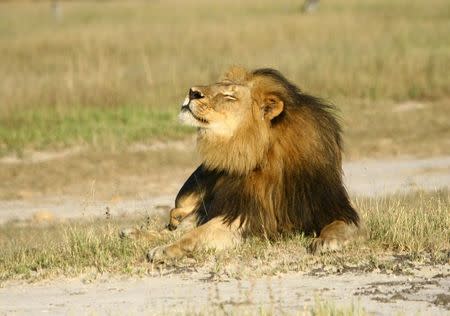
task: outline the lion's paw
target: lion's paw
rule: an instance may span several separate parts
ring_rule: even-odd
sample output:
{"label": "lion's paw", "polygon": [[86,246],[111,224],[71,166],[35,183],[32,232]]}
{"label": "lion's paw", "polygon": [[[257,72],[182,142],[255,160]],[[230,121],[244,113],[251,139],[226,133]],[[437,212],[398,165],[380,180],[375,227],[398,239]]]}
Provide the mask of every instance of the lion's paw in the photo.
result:
{"label": "lion's paw", "polygon": [[319,238],[314,238],[309,248],[309,251],[313,254],[317,255],[318,254],[326,252],[330,252],[340,250],[342,247],[342,243],[340,242],[336,239],[326,239],[318,237]]}
{"label": "lion's paw", "polygon": [[156,263],[166,262],[172,259],[179,259],[186,256],[187,254],[186,250],[184,250],[177,244],[173,244],[169,245],[156,247],[150,250],[147,254],[147,258],[149,262]]}

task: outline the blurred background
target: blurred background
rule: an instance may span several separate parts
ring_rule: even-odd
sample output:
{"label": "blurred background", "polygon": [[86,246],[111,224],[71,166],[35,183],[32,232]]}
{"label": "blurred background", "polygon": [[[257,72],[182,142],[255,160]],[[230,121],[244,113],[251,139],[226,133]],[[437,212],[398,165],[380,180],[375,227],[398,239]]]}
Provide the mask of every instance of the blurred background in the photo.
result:
{"label": "blurred background", "polygon": [[249,68],[270,67],[278,69],[303,90],[336,104],[339,109],[344,132],[346,162],[370,159],[425,158],[450,155],[450,2],[446,0],[335,0],[307,1],[231,0],[227,1],[195,0],[131,1],[0,1],[0,197],[3,201],[40,200],[65,196],[100,198],[112,201],[173,194],[198,161],[194,148],[194,130],[180,125],[176,119],[179,107],[190,86],[213,82],[231,65],[241,65]]}

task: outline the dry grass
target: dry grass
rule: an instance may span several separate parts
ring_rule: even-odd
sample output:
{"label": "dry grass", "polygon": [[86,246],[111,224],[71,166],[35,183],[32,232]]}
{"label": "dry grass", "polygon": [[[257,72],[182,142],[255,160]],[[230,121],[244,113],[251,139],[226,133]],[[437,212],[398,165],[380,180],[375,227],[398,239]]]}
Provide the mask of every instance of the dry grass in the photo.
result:
{"label": "dry grass", "polygon": [[[311,240],[301,235],[295,235],[271,242],[257,238],[248,240],[239,248],[223,252],[212,251],[196,253],[193,257],[159,266],[150,265],[145,259],[145,253],[149,248],[170,242],[176,238],[177,234],[156,237],[150,240],[123,240],[118,237],[119,228],[143,221],[143,219],[127,219],[117,218],[79,222],[71,222],[55,224],[49,226],[23,225],[19,223],[10,223],[0,227],[0,280],[19,279],[37,279],[51,277],[58,275],[77,275],[91,271],[98,273],[160,274],[192,271],[193,266],[210,274],[212,278],[219,278],[270,275],[293,271],[303,271],[313,273],[331,273],[339,271],[378,269],[405,273],[416,264],[432,264],[449,262],[450,248],[450,192],[447,190],[431,193],[420,192],[377,199],[363,199],[356,201],[370,233],[369,241],[352,244],[342,252],[317,256],[308,255],[305,248]],[[149,225],[156,229],[163,227],[163,222],[158,218]]]}
{"label": "dry grass", "polygon": [[287,316],[359,316],[372,315],[363,310],[365,309],[356,304],[343,307],[338,307],[330,301],[324,301],[317,298],[314,303],[303,307],[295,312],[281,311],[274,308],[263,306],[257,306],[253,305],[249,306],[236,304],[230,306],[226,306],[222,303],[205,308],[202,310],[190,313],[189,308],[181,313],[162,313],[161,316],[176,315],[186,315],[207,316],[211,315],[216,316],[249,316],[253,315],[262,316],[282,315]]}
{"label": "dry grass", "polygon": [[444,252],[450,250],[450,195],[448,190],[440,190],[431,195],[424,192],[418,192],[412,193],[406,196],[394,197],[390,196],[371,200],[358,202],[363,212],[365,221],[370,229],[370,239],[382,246],[387,246],[395,251],[402,252],[406,252],[418,255],[424,252],[430,251],[434,253]]}
{"label": "dry grass", "polygon": [[[148,141],[156,137],[181,137],[191,131],[177,127],[175,114],[187,88],[194,84],[209,82],[230,64],[241,64],[250,67],[271,66],[279,69],[305,90],[335,101],[343,108],[352,157],[376,153],[450,153],[442,141],[448,134],[450,84],[448,78],[450,47],[447,39],[450,14],[448,0],[419,1],[359,0],[332,0],[321,3],[320,10],[311,15],[301,15],[299,1],[243,1],[172,0],[154,1],[62,2],[63,16],[59,21],[52,18],[49,2],[0,2],[0,93],[2,100],[0,107],[0,154],[27,149],[55,148],[83,144],[112,148],[137,141]],[[391,114],[394,104],[408,100],[427,100],[431,107],[412,113]],[[422,131],[417,131],[416,124],[419,117]]]}
{"label": "dry grass", "polygon": [[[416,102],[420,107],[413,109],[414,102],[404,102],[396,103],[388,101],[350,101],[350,103],[341,103],[342,115],[344,126],[345,155],[347,159],[356,160],[363,158],[380,158],[388,156],[401,156],[410,155],[418,157],[426,157],[450,154],[450,128],[448,128],[450,120],[450,99],[431,102]],[[411,110],[398,111],[404,106],[412,108]]]}

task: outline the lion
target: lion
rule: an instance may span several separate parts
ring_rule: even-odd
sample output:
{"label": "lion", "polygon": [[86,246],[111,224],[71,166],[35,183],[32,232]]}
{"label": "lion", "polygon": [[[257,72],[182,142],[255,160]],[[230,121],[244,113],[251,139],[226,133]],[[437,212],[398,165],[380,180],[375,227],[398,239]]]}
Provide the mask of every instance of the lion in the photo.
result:
{"label": "lion", "polygon": [[337,250],[357,236],[360,229],[360,218],[352,206],[342,180],[342,151],[341,128],[335,116],[335,108],[319,99],[304,93],[277,70],[267,68],[250,71],[240,67],[232,67],[219,82],[210,85],[191,87],[181,109],[180,120],[185,124],[197,127],[197,148],[201,158],[201,164],[186,181],[176,197],[175,208],[171,210],[168,228],[173,231],[186,218],[192,218],[196,226],[173,243],[151,249],[147,256],[151,262],[183,257],[199,249],[225,249],[239,245],[248,235],[272,239],[285,234],[298,233],[315,236],[310,248],[313,253]]}

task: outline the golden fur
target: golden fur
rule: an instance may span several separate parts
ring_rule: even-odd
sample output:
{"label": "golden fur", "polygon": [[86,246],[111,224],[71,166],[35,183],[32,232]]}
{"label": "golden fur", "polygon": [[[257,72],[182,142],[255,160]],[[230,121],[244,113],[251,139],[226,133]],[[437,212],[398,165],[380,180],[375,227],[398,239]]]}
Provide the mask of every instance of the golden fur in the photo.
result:
{"label": "golden fur", "polygon": [[195,216],[198,227],[170,246],[153,249],[149,254],[149,260],[162,260],[166,257],[179,257],[199,247],[221,248],[230,246],[241,240],[240,236],[255,235],[272,238],[285,233],[300,232],[320,235],[312,244],[312,250],[335,249],[349,240],[356,234],[359,223],[358,215],[351,205],[342,182],[341,159],[341,129],[333,114],[334,108],[316,98],[303,93],[276,70],[270,69],[259,69],[250,72],[242,68],[232,68],[219,83],[191,88],[182,108],[180,117],[183,122],[198,127],[197,146],[203,162],[181,188],[176,200],[176,207],[171,213],[169,228],[174,229],[187,216]]}

